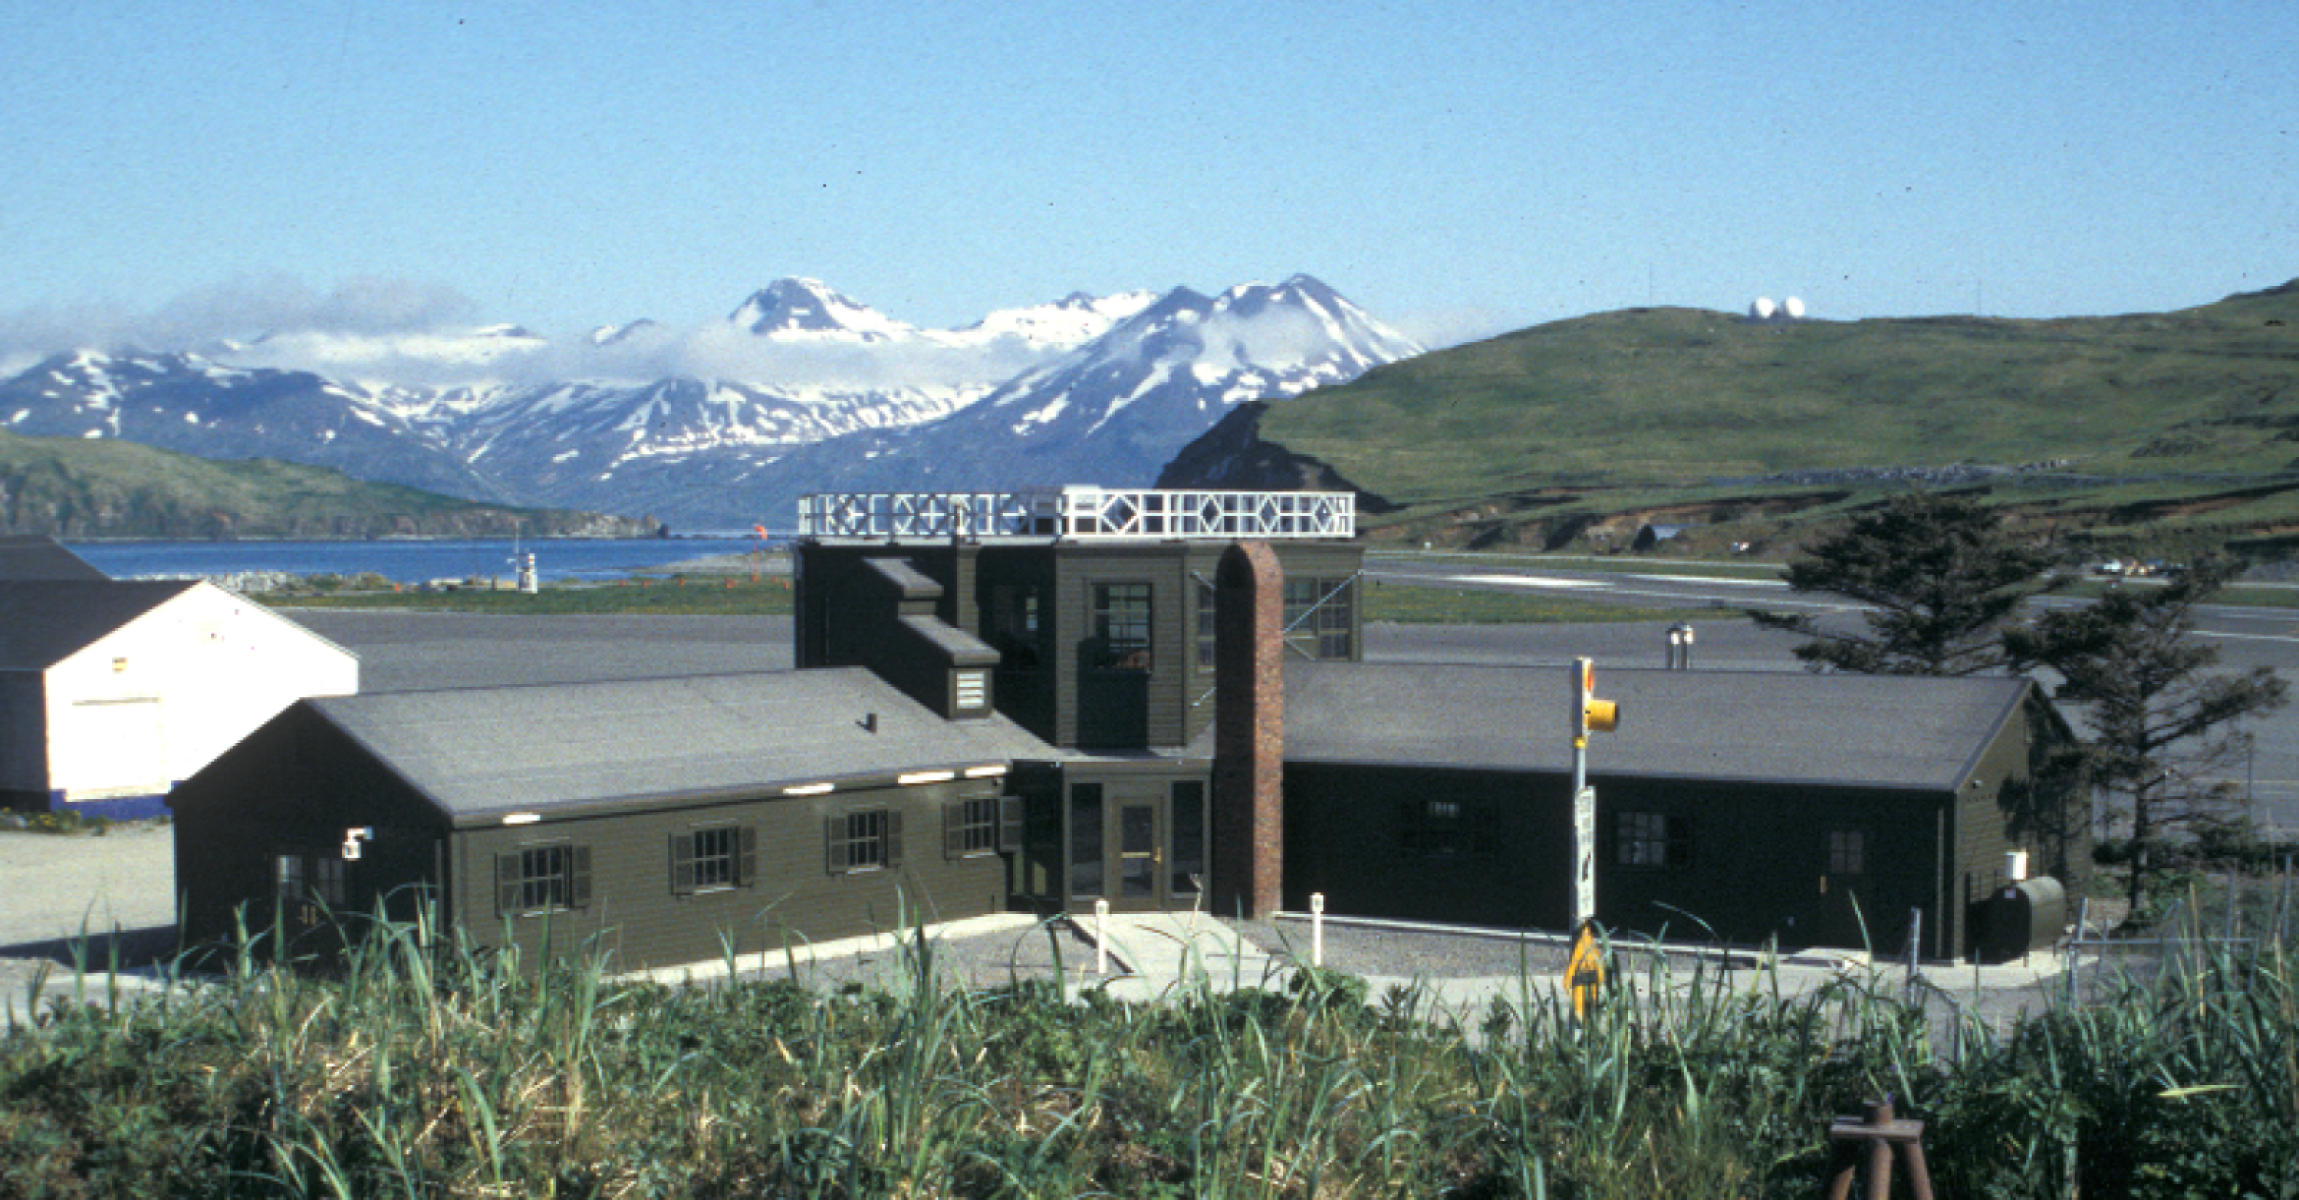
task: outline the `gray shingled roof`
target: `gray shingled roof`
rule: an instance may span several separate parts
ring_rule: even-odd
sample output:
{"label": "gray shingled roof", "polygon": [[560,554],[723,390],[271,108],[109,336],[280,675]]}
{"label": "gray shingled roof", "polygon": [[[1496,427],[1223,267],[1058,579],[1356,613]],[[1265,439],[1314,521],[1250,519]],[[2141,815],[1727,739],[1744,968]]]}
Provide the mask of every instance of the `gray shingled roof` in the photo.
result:
{"label": "gray shingled roof", "polygon": [[[1004,718],[947,722],[860,667],[752,674],[364,695],[307,700],[310,709],[361,743],[454,819],[557,806],[630,802],[746,792],[770,794],[781,787],[1051,757],[1054,752]],[[875,732],[864,726],[875,713]]]}
{"label": "gray shingled roof", "polygon": [[78,556],[53,538],[35,535],[0,537],[0,580],[39,580],[102,581],[110,578],[107,574]]}
{"label": "gray shingled roof", "polygon": [[0,580],[0,669],[46,670],[160,605],[199,585],[199,581],[98,581],[33,580]]}
{"label": "gray shingled roof", "polygon": [[[1930,678],[1767,672],[1606,669],[1599,665],[1596,694],[1622,707],[1617,731],[1591,734],[1590,771],[1595,775],[1681,777],[1948,789],[1961,785],[1980,754],[2017,710],[2029,684],[2016,678]],[[1570,676],[1568,668],[1397,664],[1287,663],[1287,761],[1357,764],[1395,763],[1560,773],[1570,771]]]}

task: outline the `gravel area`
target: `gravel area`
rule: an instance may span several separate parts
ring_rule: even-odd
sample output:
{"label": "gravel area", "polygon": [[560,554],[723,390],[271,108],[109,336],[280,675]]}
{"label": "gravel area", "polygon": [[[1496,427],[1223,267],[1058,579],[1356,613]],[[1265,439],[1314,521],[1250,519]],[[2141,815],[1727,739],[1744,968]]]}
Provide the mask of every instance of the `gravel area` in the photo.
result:
{"label": "gravel area", "polygon": [[[172,827],[157,823],[112,825],[102,834],[59,835],[0,830],[0,1028],[72,990],[75,943],[82,947],[89,970],[102,973],[118,953],[124,990],[135,991],[153,987],[150,965],[171,958],[176,951]],[[88,981],[91,995],[104,995],[107,983],[101,975]],[[33,986],[45,976],[45,986],[36,997]]]}

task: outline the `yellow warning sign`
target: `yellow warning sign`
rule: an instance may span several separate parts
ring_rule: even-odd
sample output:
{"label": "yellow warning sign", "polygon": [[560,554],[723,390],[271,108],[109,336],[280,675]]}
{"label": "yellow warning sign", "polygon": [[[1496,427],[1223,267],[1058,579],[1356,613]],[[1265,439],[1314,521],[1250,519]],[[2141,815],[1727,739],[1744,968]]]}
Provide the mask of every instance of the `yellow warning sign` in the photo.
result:
{"label": "yellow warning sign", "polygon": [[1605,977],[1602,940],[1593,918],[1582,922],[1575,935],[1564,973],[1564,983],[1570,992],[1575,1019],[1585,1021],[1594,1006]]}

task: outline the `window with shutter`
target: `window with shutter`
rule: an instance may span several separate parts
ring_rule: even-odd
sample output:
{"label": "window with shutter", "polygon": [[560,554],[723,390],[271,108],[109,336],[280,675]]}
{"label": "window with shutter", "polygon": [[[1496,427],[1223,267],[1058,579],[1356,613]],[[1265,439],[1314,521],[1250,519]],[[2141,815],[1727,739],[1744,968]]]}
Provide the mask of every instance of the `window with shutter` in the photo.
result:
{"label": "window with shutter", "polygon": [[833,874],[897,866],[901,858],[901,813],[881,808],[856,811],[826,818],[827,857],[830,870]]}
{"label": "window with shutter", "polygon": [[496,856],[498,914],[523,915],[587,907],[591,898],[591,856],[589,846],[559,844],[524,848]]}
{"label": "window with shutter", "polygon": [[999,851],[1000,803],[998,797],[983,797],[946,803],[943,807],[945,857],[954,858],[993,853]]}

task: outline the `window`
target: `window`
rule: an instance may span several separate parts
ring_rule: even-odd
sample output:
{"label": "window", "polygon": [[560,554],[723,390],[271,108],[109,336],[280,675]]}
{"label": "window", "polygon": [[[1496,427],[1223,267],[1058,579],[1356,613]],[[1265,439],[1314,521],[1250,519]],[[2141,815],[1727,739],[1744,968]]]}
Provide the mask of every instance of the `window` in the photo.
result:
{"label": "window", "polygon": [[756,834],[753,826],[728,824],[694,828],[671,835],[671,873],[673,893],[683,895],[751,886],[755,878]]}
{"label": "window", "polygon": [[346,900],[346,865],[340,854],[314,851],[281,853],[275,859],[275,891],[282,901],[299,903],[315,899],[331,906],[341,906]]}
{"label": "window", "polygon": [[1288,578],[1284,585],[1284,628],[1288,649],[1304,658],[1348,660],[1353,654],[1352,630],[1356,587],[1354,578]]}
{"label": "window", "polygon": [[1171,786],[1172,866],[1169,890],[1174,897],[1192,895],[1201,890],[1205,869],[1205,782],[1194,781],[1175,781]]}
{"label": "window", "polygon": [[1864,833],[1860,831],[1831,831],[1828,836],[1828,874],[1833,875],[1864,875]]}
{"label": "window", "polygon": [[1096,584],[1093,589],[1093,637],[1095,641],[1093,666],[1106,669],[1149,671],[1152,665],[1151,614],[1151,586],[1146,583]]}
{"label": "window", "polygon": [[1070,820],[1069,889],[1072,896],[1078,898],[1100,897],[1103,891],[1104,857],[1102,822],[1103,808],[1103,790],[1101,785],[1080,783],[1070,788]]}
{"label": "window", "polygon": [[1691,850],[1689,822],[1684,818],[1649,812],[1621,812],[1617,817],[1614,862],[1622,866],[1680,869],[1690,866]]}
{"label": "window", "polygon": [[1039,591],[1033,586],[1000,584],[993,587],[991,606],[991,643],[1001,652],[1001,667],[1014,670],[1035,670],[1040,664],[1041,631]]}
{"label": "window", "polygon": [[1407,850],[1427,858],[1465,858],[1486,851],[1485,812],[1456,800],[1424,800],[1407,802],[1404,808],[1403,844]]}
{"label": "window", "polygon": [[881,808],[849,812],[828,817],[826,823],[829,871],[834,874],[895,867],[901,862],[901,813]]}
{"label": "window", "polygon": [[1001,800],[997,797],[982,797],[951,802],[944,805],[945,857],[952,858],[994,853],[1001,849]]}
{"label": "window", "polygon": [[590,896],[590,854],[588,846],[564,844],[528,847],[497,856],[498,912],[511,915],[543,913],[587,907]]}

